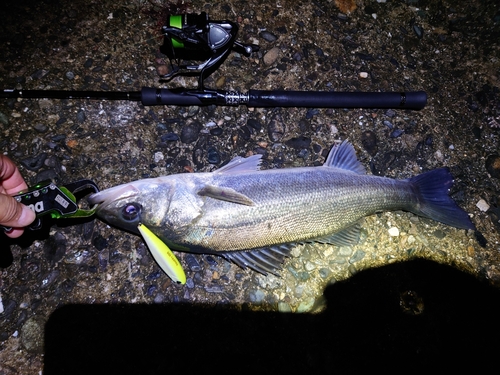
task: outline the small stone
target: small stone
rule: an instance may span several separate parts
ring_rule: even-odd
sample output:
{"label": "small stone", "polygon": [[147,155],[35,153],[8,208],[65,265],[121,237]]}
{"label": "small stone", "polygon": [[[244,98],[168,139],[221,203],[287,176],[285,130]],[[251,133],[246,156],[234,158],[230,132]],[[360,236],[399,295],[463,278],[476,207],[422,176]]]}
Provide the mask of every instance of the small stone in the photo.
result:
{"label": "small stone", "polygon": [[283,313],[287,313],[292,312],[292,310],[289,304],[285,302],[278,302],[278,311]]}
{"label": "small stone", "polygon": [[367,130],[361,134],[361,140],[362,144],[365,149],[371,156],[375,156],[376,155],[378,151],[378,147],[376,134],[372,131],[371,130]]}
{"label": "small stone", "polygon": [[86,68],[90,68],[93,64],[93,60],[94,59],[90,58],[86,60],[84,64],[85,69]]}
{"label": "small stone", "polygon": [[404,132],[404,130],[400,129],[396,129],[394,130],[390,133],[390,137],[393,138],[397,138],[401,136]]}
{"label": "small stone", "polygon": [[44,321],[39,317],[32,317],[26,321],[26,323],[22,326],[20,334],[21,342],[24,348],[30,353],[42,353],[44,346]]}
{"label": "small stone", "polygon": [[194,121],[192,123],[184,125],[181,131],[181,133],[180,137],[182,142],[187,144],[195,142],[198,139],[201,126],[198,122]]}
{"label": "small stone", "polygon": [[413,28],[413,30],[419,39],[422,39],[423,37],[424,32],[423,28],[417,25],[414,25]]}
{"label": "small stone", "polygon": [[213,147],[209,147],[207,151],[207,158],[209,163],[212,164],[218,164],[221,162],[221,158],[220,155],[217,150]]}
{"label": "small stone", "polygon": [[304,313],[310,311],[314,305],[315,299],[312,297],[310,297],[301,302],[297,308],[296,312],[299,313]]}
{"label": "small stone", "polygon": [[485,165],[486,169],[490,175],[491,176],[495,178],[500,178],[500,156],[498,155],[489,155],[486,160]]}
{"label": "small stone", "polygon": [[278,59],[280,51],[278,47],[274,47],[265,54],[263,58],[263,61],[265,65],[269,66],[276,62],[277,58]]}
{"label": "small stone", "polygon": [[218,78],[215,84],[216,88],[218,89],[222,89],[226,84],[226,77],[224,76],[222,76]]}
{"label": "small stone", "polygon": [[391,237],[395,237],[399,236],[399,229],[396,227],[391,227],[388,231],[388,232]]}
{"label": "small stone", "polygon": [[366,253],[364,251],[360,250],[356,250],[356,251],[353,255],[349,261],[351,264],[359,261],[363,259]]}
{"label": "small stone", "polygon": [[47,157],[47,153],[42,153],[34,157],[28,157],[22,160],[21,159],[21,164],[29,170],[32,171],[38,171],[44,164],[45,160]]}
{"label": "small stone", "polygon": [[258,120],[251,118],[247,120],[247,126],[248,126],[256,130],[256,131],[260,131],[262,127],[262,125]]}
{"label": "small stone", "polygon": [[476,204],[476,206],[480,211],[485,212],[489,210],[490,206],[484,199],[480,199]]}
{"label": "small stone", "polygon": [[259,36],[268,42],[273,42],[277,40],[277,37],[273,34],[267,31],[261,31],[263,32],[259,33]]}
{"label": "small stone", "polygon": [[292,138],[286,141],[285,144],[289,147],[299,150],[302,149],[306,149],[310,146],[311,140],[309,137],[302,136],[300,137]]}
{"label": "small stone", "polygon": [[156,152],[154,155],[154,162],[157,163],[163,160],[164,160],[164,156],[162,152]]}
{"label": "small stone", "polygon": [[167,134],[163,134],[160,138],[162,142],[171,142],[179,140],[179,136],[177,134],[173,133],[165,133]]}
{"label": "small stone", "polygon": [[272,118],[268,125],[268,134],[271,141],[276,142],[280,142],[283,137],[286,131],[286,127],[284,123],[280,114],[275,114]]}
{"label": "small stone", "polygon": [[158,75],[161,77],[163,77],[170,73],[170,69],[168,65],[163,64],[158,66],[157,66],[156,70]]}
{"label": "small stone", "polygon": [[360,72],[359,75],[360,78],[365,79],[368,77],[368,73],[366,72]]}
{"label": "small stone", "polygon": [[82,109],[80,112],[79,110],[76,116],[76,118],[79,123],[83,123],[85,121],[86,117],[85,113]]}
{"label": "small stone", "polygon": [[38,132],[40,133],[44,133],[47,132],[48,128],[45,124],[39,124],[41,123],[34,125],[34,129]]}

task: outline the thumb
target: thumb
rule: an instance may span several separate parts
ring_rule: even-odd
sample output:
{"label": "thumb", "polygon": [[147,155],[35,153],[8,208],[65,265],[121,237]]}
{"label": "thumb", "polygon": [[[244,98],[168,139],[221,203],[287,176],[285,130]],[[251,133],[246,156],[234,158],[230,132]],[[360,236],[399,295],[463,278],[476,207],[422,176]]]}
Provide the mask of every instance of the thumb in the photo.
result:
{"label": "thumb", "polygon": [[4,194],[0,194],[0,225],[17,228],[28,226],[30,224],[35,220],[36,214],[30,209],[26,206],[18,202],[12,197]]}

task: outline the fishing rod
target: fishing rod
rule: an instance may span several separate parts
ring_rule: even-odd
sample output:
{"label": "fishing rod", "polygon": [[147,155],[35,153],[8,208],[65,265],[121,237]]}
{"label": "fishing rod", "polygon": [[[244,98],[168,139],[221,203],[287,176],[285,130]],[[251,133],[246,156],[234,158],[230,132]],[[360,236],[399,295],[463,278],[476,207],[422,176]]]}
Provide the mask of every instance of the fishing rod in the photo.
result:
{"label": "fishing rod", "polygon": [[[245,92],[208,89],[204,87],[204,79],[219,67],[233,49],[247,57],[260,48],[253,44],[243,44],[236,40],[238,26],[234,22],[209,20],[208,15],[204,11],[200,14],[170,15],[163,29],[164,41],[160,49],[170,60],[171,69],[169,73],[160,77],[165,80],[170,80],[178,75],[198,75],[198,89],[176,88],[172,89],[144,87],[139,91],[90,91],[68,90],[27,90],[5,89],[0,92],[0,98],[41,98],[64,99],[85,99],[139,101],[146,106],[160,105],[199,106],[217,105],[222,106],[276,107],[343,108],[395,108],[419,110],[425,107],[428,98],[424,91],[406,92],[349,92],[315,91],[265,90],[249,90]],[[203,60],[201,63],[192,63]]]}

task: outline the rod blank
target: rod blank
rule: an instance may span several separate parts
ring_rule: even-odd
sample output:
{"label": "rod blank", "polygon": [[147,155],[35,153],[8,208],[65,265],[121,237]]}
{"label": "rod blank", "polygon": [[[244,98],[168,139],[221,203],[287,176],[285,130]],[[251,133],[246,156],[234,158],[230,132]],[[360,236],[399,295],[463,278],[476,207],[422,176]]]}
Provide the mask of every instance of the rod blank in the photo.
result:
{"label": "rod blank", "polygon": [[245,105],[249,107],[298,107],[321,108],[395,108],[419,110],[425,107],[428,98],[424,91],[408,92],[347,92],[264,90],[250,90],[246,93],[220,90],[193,90],[181,88],[171,89],[143,87],[141,91],[83,91],[61,90],[4,90],[0,92],[0,98],[37,98],[70,99],[116,100],[135,101],[141,101],[144,106],[160,105],[197,106],[217,105],[228,106]]}

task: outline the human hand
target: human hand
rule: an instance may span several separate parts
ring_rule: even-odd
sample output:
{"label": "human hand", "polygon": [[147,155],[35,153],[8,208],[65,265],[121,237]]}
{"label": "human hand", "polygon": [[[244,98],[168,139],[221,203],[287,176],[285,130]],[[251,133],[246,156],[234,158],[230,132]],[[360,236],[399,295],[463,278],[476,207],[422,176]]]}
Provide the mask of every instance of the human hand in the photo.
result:
{"label": "human hand", "polygon": [[0,225],[7,227],[12,228],[9,232],[5,232],[8,237],[15,238],[21,236],[25,227],[32,223],[36,219],[36,214],[26,206],[18,202],[11,196],[27,189],[28,187],[15,164],[6,156],[0,154]]}

